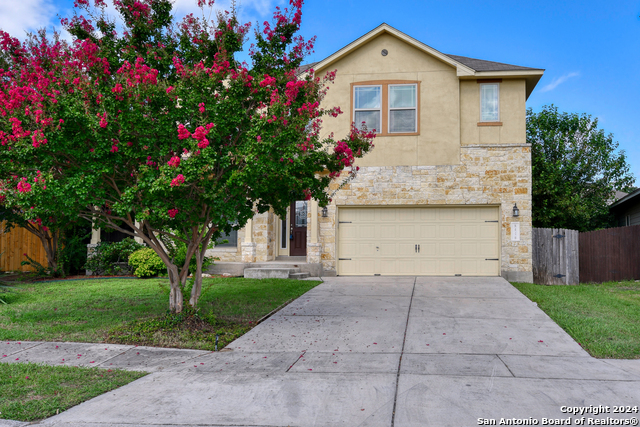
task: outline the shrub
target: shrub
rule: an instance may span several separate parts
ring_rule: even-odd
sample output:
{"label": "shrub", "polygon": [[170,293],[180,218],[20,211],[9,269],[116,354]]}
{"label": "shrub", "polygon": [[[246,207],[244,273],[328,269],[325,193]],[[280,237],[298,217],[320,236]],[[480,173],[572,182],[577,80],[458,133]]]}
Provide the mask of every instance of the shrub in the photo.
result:
{"label": "shrub", "polygon": [[152,248],[142,248],[131,254],[128,261],[129,265],[134,268],[134,275],[138,277],[150,277],[155,276],[164,271],[166,271],[166,266]]}
{"label": "shrub", "polygon": [[121,268],[113,264],[120,262],[127,262],[129,257],[136,251],[144,247],[144,245],[138,243],[132,238],[126,238],[119,242],[112,243],[108,242],[102,242],[97,245],[94,252],[88,258],[84,268],[91,271],[95,274],[116,274],[121,272]]}

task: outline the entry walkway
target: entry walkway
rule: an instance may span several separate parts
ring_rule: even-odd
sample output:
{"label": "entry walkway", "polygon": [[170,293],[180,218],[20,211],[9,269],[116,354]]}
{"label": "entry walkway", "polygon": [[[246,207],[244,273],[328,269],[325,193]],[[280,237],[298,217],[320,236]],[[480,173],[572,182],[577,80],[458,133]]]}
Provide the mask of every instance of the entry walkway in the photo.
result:
{"label": "entry walkway", "polygon": [[[529,420],[581,418],[562,411],[564,407],[640,405],[640,361],[611,361],[594,359],[529,300],[502,278],[331,277],[231,344],[228,351],[214,353],[141,348],[129,348],[115,356],[106,355],[110,346],[92,344],[95,364],[153,371],[148,376],[77,406],[40,424],[50,426],[440,426],[477,426],[480,419],[516,418]],[[53,351],[56,344],[43,344],[12,353],[10,359],[47,360],[36,358],[37,348]],[[639,414],[584,414],[585,418],[637,418]],[[144,356],[146,367],[136,363]],[[105,360],[97,358],[103,350]]]}

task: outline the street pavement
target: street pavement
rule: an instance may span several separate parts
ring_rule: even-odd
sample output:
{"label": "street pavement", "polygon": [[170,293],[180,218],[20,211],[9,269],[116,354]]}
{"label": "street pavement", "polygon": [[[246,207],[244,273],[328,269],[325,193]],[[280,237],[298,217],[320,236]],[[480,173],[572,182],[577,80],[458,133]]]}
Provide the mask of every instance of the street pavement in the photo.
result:
{"label": "street pavement", "polygon": [[[36,425],[92,427],[157,426],[471,426],[507,423],[518,425],[567,425],[587,425],[604,421],[611,425],[626,419],[632,425],[640,417],[640,360],[595,360],[532,302],[502,278],[384,277],[331,277],[219,352],[167,349],[102,344],[9,342],[0,343],[1,363],[18,363],[28,361],[53,364],[64,364],[149,371],[149,375],[41,422]],[[571,414],[579,407],[584,413]]]}

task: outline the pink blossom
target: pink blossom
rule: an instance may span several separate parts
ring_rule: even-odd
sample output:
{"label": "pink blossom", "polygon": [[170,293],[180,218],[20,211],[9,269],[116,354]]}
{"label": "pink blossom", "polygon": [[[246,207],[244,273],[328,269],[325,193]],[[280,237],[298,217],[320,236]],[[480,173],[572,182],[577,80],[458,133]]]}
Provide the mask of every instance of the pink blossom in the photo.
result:
{"label": "pink blossom", "polygon": [[189,131],[181,124],[179,124],[178,127],[178,138],[181,140],[189,138],[191,135]]}
{"label": "pink blossom", "polygon": [[168,214],[170,218],[175,218],[178,212],[178,209],[174,209],[176,208],[168,210]]}
{"label": "pink blossom", "polygon": [[166,90],[167,95],[168,94],[175,89],[174,88],[173,86],[169,86]]}
{"label": "pink blossom", "polygon": [[173,156],[167,163],[168,165],[173,167],[177,167],[179,166],[181,161],[180,157],[176,156]]}
{"label": "pink blossom", "polygon": [[22,178],[22,180],[17,184],[17,188],[18,192],[25,193],[30,192],[31,190],[31,184],[27,182],[27,180],[26,178]]}
{"label": "pink blossom", "polygon": [[264,80],[263,80],[258,84],[262,87],[270,86],[275,85],[276,81],[277,80],[273,77],[268,76],[270,75],[265,74],[264,76]]}
{"label": "pink blossom", "polygon": [[205,104],[203,103],[199,103],[199,109],[200,113],[205,113]]}
{"label": "pink blossom", "polygon": [[185,180],[184,176],[182,174],[178,174],[177,177],[172,180],[170,186],[173,187],[180,186]]}
{"label": "pink blossom", "polygon": [[103,113],[103,115],[97,114],[97,117],[100,117],[100,122],[99,124],[101,128],[106,128],[108,124],[107,119],[106,121],[107,115],[106,113]]}

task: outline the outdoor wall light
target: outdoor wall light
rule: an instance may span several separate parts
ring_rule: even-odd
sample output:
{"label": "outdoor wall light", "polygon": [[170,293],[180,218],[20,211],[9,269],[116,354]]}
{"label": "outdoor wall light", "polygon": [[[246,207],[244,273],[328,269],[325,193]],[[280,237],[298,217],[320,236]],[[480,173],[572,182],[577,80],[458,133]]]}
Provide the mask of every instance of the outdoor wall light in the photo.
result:
{"label": "outdoor wall light", "polygon": [[513,212],[513,217],[519,217],[519,210],[516,203],[514,203]]}
{"label": "outdoor wall light", "polygon": [[328,206],[327,208],[326,206],[322,208],[322,217],[324,217],[324,218],[328,217]]}

